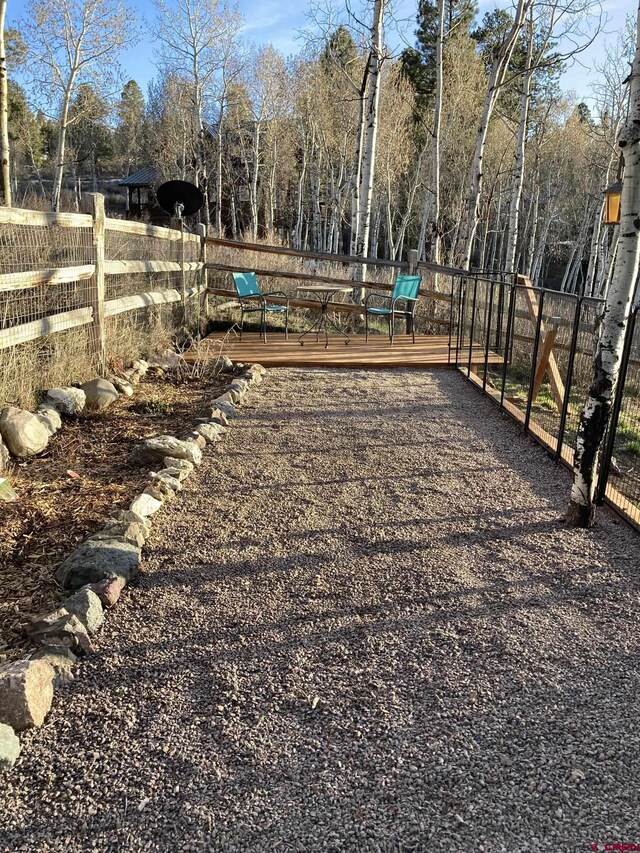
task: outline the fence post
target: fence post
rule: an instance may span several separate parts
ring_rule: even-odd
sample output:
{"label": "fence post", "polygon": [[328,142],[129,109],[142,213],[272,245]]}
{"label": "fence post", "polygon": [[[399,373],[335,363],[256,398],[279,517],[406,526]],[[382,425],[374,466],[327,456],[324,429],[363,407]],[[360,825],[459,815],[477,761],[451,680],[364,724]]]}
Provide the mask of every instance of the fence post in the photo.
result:
{"label": "fence post", "polygon": [[[416,275],[418,271],[418,252],[415,248],[408,250],[408,275]],[[414,317],[411,315],[407,315],[406,320],[406,334],[413,334],[414,322]]]}
{"label": "fence post", "polygon": [[181,299],[182,313],[182,320],[183,326],[186,330],[187,324],[187,309],[186,286],[185,255],[184,224],[183,220],[178,218],[172,218],[170,222],[170,227],[180,232],[180,238],[177,249],[177,260],[181,267],[180,272]]}
{"label": "fence post", "polygon": [[603,448],[596,491],[596,502],[599,506],[604,500],[606,488],[609,477],[619,418],[621,410],[628,367],[630,359],[638,313],[638,308],[630,315],[624,344],[619,373],[606,440]]}
{"label": "fence post", "polygon": [[[200,260],[203,265],[201,279],[201,285],[202,291],[198,298],[199,310],[208,318],[208,270],[206,269],[207,257],[207,248],[206,237],[207,231],[205,223],[198,223],[196,230],[201,239]],[[200,336],[200,319],[199,317],[198,330],[198,339]]]}
{"label": "fence post", "polygon": [[86,212],[92,216],[92,236],[95,270],[94,276],[89,283],[89,303],[92,309],[93,315],[91,332],[92,346],[97,363],[98,374],[104,376],[106,372],[106,345],[104,315],[105,291],[105,214],[104,197],[100,192],[83,195],[83,206]]}

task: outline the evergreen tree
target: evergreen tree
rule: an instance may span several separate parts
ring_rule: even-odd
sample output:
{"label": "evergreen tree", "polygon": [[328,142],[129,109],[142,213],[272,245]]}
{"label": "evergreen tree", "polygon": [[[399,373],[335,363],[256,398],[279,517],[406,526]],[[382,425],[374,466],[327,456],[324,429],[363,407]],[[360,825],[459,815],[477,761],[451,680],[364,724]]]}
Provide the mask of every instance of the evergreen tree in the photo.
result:
{"label": "evergreen tree", "polygon": [[[436,47],[438,24],[438,5],[432,0],[419,0],[417,18],[416,47],[403,50],[401,60],[403,73],[412,83],[416,96],[417,113],[422,114],[433,106],[436,83]],[[445,40],[457,32],[468,32],[477,13],[477,0],[445,0],[445,20],[444,24]]]}

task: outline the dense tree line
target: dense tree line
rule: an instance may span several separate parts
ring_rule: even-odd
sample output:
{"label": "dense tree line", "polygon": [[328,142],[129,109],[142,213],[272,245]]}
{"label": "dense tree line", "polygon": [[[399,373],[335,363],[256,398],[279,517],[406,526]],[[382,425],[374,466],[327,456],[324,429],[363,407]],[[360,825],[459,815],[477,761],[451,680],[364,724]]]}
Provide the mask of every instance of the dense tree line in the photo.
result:
{"label": "dense tree line", "polygon": [[517,269],[539,282],[574,292],[604,293],[618,235],[602,223],[602,190],[617,174],[616,138],[626,111],[625,79],[636,33],[632,24],[603,54],[592,110],[561,90],[559,78],[566,61],[589,42],[586,24],[594,15],[588,0],[518,1],[512,10],[494,10],[480,20],[475,0],[423,0],[419,2],[414,46],[394,56],[386,46],[385,27],[394,16],[389,0],[371,0],[357,16],[347,11],[337,20],[320,6],[311,6],[307,44],[298,56],[286,59],[270,46],[256,49],[243,40],[241,15],[215,0],[156,0],[157,76],[145,94],[134,80],[124,79],[116,61],[122,48],[137,37],[133,13],[119,0],[30,0],[23,25],[6,36],[9,76],[8,121],[13,204],[75,208],[81,194],[150,164],[164,177],[198,182],[208,198],[202,217],[210,231],[235,237],[283,239],[295,247],[396,258],[415,246],[423,258],[487,269]]}

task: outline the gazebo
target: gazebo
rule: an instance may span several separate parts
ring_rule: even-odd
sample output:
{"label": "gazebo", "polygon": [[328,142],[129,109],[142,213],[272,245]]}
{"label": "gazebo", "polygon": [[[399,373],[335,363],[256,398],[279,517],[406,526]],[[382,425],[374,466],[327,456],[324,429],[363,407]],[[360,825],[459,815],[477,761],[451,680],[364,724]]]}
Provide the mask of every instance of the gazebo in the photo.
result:
{"label": "gazebo", "polygon": [[156,207],[155,188],[160,177],[156,168],[152,166],[146,166],[136,171],[119,182],[119,186],[127,189],[126,209],[127,219],[141,219],[144,213]]}

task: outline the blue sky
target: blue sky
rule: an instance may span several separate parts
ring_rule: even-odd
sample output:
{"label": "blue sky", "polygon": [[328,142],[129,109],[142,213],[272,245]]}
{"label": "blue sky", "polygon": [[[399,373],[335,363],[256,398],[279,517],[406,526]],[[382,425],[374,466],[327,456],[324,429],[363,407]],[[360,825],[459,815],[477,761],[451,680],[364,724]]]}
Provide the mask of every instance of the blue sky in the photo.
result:
{"label": "blue sky", "polygon": [[[305,16],[306,2],[287,2],[283,0],[239,0],[239,8],[245,19],[245,37],[258,45],[270,43],[287,56],[297,53],[301,47],[298,32],[306,26]],[[608,20],[604,31],[599,35],[594,43],[565,74],[562,83],[564,89],[575,91],[580,98],[588,99],[590,92],[590,83],[594,75],[593,65],[601,58],[605,41],[614,42],[617,31],[624,25],[625,15],[635,12],[635,0],[602,0],[602,6]],[[123,53],[121,62],[125,76],[136,80],[145,92],[150,81],[156,74],[153,58],[154,46],[147,34],[152,32],[153,6],[151,0],[129,0],[141,19],[148,18],[149,26],[143,26],[143,37],[137,46]],[[405,41],[412,42],[417,0],[394,0],[394,17],[398,24],[387,31],[387,39],[394,51],[400,49]],[[24,0],[9,0],[7,15],[8,27],[13,25],[24,7]],[[480,14],[497,6],[507,8],[511,3],[480,0]]]}

